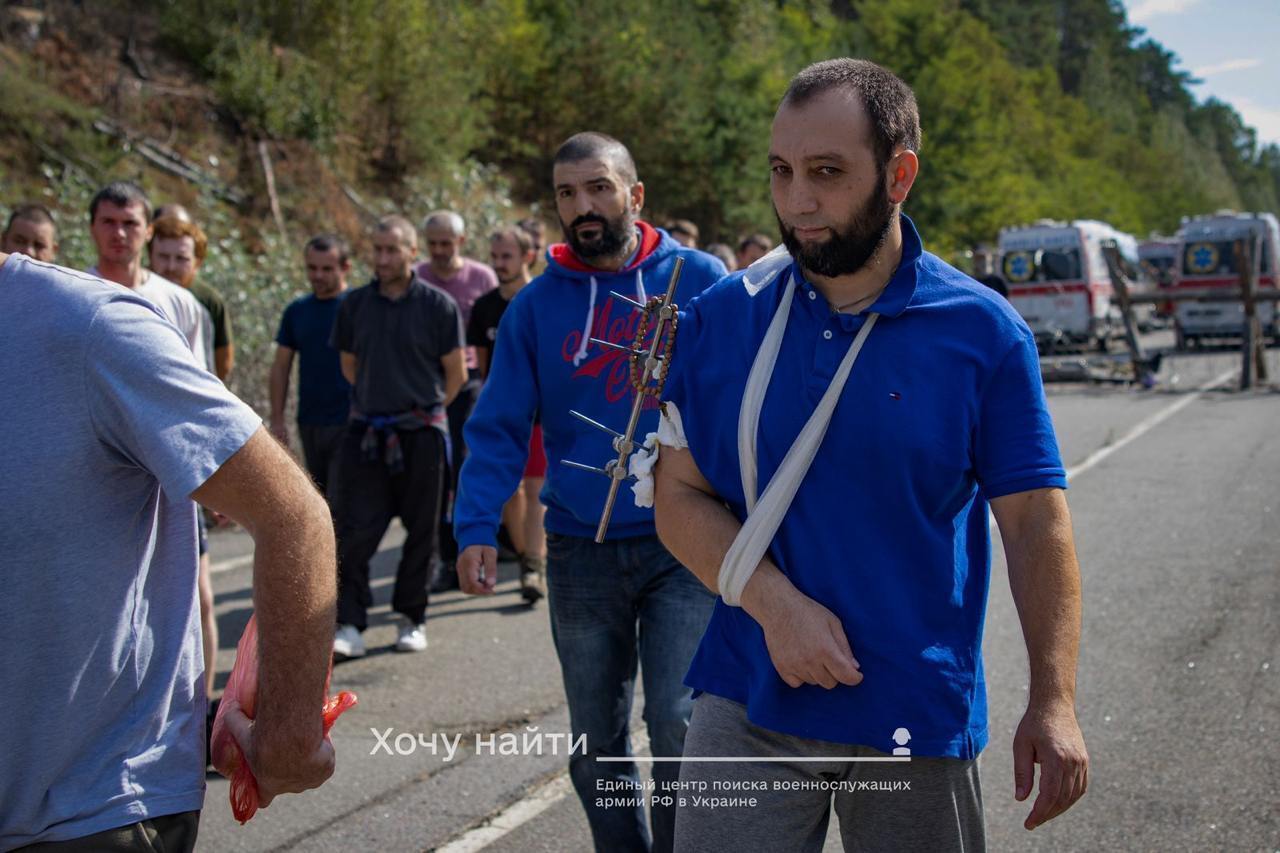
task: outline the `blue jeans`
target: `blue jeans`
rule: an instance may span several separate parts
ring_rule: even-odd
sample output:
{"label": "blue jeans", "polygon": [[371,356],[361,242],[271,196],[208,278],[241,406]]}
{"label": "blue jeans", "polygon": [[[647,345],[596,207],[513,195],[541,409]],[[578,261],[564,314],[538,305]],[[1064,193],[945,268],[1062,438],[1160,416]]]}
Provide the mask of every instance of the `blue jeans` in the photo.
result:
{"label": "blue jeans", "polygon": [[[634,786],[640,779],[634,762],[598,762],[598,756],[630,756],[629,721],[638,663],[642,672],[645,701],[643,715],[654,756],[681,756],[692,709],[691,692],[682,682],[711,614],[715,597],[668,552],[654,535],[597,543],[589,539],[548,533],[547,578],[553,641],[561,664],[574,740],[586,735],[587,752],[570,757],[570,776],[585,810],[597,851],[671,851],[674,831],[674,807],[652,805],[652,843],[642,807],[596,807],[597,798],[642,796]],[[680,772],[678,763],[654,763],[653,776],[657,785],[676,782]],[[622,782],[610,794],[600,782]]]}

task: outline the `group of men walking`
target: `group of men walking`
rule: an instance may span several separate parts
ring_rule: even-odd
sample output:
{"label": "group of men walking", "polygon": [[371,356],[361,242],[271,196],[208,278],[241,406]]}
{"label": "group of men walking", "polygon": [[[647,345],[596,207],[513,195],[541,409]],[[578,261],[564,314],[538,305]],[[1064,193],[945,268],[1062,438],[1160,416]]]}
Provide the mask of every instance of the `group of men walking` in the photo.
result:
{"label": "group of men walking", "polygon": [[[146,745],[123,733],[89,757],[51,764],[18,734],[0,727],[0,753],[16,756],[23,774],[0,778],[0,848],[76,840],[97,832],[172,833],[173,849],[190,849],[199,799],[187,719],[206,693],[195,684],[192,571],[167,581],[167,643],[158,658],[128,639],[162,618],[147,580],[160,559],[185,572],[181,550],[195,528],[190,496],[244,524],[256,540],[255,582],[265,686],[247,755],[269,796],[323,783],[334,760],[313,712],[329,652],[359,658],[371,603],[367,565],[394,515],[407,530],[391,604],[401,620],[396,649],[423,650],[433,551],[442,548],[466,594],[495,593],[500,523],[524,552],[521,593],[531,601],[545,593],[575,741],[587,743],[569,766],[598,850],[821,849],[833,807],[847,849],[984,849],[978,757],[988,738],[980,641],[990,569],[989,507],[1001,531],[1030,661],[1029,705],[1012,743],[1018,800],[1040,785],[1026,828],[1056,817],[1086,792],[1089,764],[1074,712],[1080,585],[1061,465],[1029,330],[1004,301],[928,252],[903,206],[920,171],[920,123],[912,90],[881,66],[844,58],[807,67],[792,82],[775,115],[767,165],[782,244],[736,271],[644,221],[645,190],[627,146],[601,133],[577,133],[553,155],[553,196],[565,242],[548,247],[545,272],[531,280],[532,235],[515,227],[491,235],[492,271],[462,257],[463,223],[448,211],[429,216],[420,235],[400,216],[383,217],[371,232],[373,281],[349,291],[350,251],[339,237],[314,237],[303,251],[312,292],[285,310],[271,377],[271,431],[283,440],[291,361],[300,356],[298,425],[307,467],[333,509],[317,521],[317,498],[250,413],[214,379],[216,338],[194,295],[141,269],[137,251],[153,229],[146,200],[100,194],[89,214],[101,254],[94,274],[124,289],[15,256],[0,256],[0,381],[84,365],[90,346],[114,353],[91,369],[88,402],[18,401],[24,419],[57,422],[51,450],[22,443],[22,423],[0,433],[28,451],[0,461],[1,547],[24,567],[4,580],[23,597],[0,601],[0,641],[14,630],[56,635],[29,616],[55,606],[41,572],[84,572],[85,551],[45,545],[54,495],[17,498],[8,491],[46,466],[88,460],[95,475],[77,499],[90,538],[153,544],[122,556],[109,594],[76,606],[115,643],[92,660],[51,640],[39,678],[15,672],[0,712],[22,695],[71,715],[103,712],[75,686],[85,665],[109,686],[124,673],[153,718],[171,718]],[[601,544],[593,539],[608,481],[561,462],[600,458],[603,434],[570,411],[621,432],[635,400],[628,350],[650,297],[662,291],[678,263],[680,324],[661,400],[643,409],[637,438],[652,437],[631,470],[653,500],[618,503]],[[639,789],[628,724],[637,677],[642,679],[657,798],[644,805],[602,806],[597,791]],[[760,810],[725,810],[662,796],[682,786],[740,785],[777,782]],[[153,774],[147,785],[96,771],[104,754]],[[20,220],[26,247],[57,245],[36,212]],[[889,801],[856,791],[853,782],[904,783],[909,792]],[[105,707],[114,720],[137,715],[119,696]],[[168,269],[199,268],[196,248]],[[158,365],[159,377],[138,378],[139,364]],[[297,518],[314,542],[298,544]]]}

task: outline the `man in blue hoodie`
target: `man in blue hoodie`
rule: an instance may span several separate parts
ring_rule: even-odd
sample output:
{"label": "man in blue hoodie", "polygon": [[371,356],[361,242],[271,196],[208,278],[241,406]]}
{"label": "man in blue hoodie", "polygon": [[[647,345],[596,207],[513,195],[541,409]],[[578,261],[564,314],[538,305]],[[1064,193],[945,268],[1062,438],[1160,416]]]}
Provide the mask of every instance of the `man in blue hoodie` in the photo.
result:
{"label": "man in blue hoodie", "polygon": [[[640,315],[613,293],[641,302],[665,289],[677,257],[685,261],[675,300],[684,304],[726,273],[721,261],[683,246],[639,218],[645,195],[630,154],[619,141],[598,133],[580,133],[567,140],[558,150],[552,167],[556,204],[566,242],[549,247],[547,269],[513,299],[499,328],[490,375],[464,433],[471,453],[462,470],[454,525],[461,552],[457,565],[461,588],[472,595],[493,593],[496,581],[496,534],[502,508],[520,483],[535,413],[540,413],[549,470],[542,494],[548,534],[547,577],[553,638],[562,668],[575,743],[585,735],[587,753],[570,756],[570,774],[586,811],[597,849],[620,851],[671,850],[674,808],[653,804],[653,841],[644,819],[635,764],[596,759],[631,755],[628,727],[637,663],[643,670],[644,715],[654,756],[680,756],[691,710],[691,693],[681,682],[714,604],[709,592],[666,551],[656,537],[652,512],[619,501],[602,545],[593,539],[610,481],[561,462],[603,460],[611,453],[607,436],[570,416],[571,408],[622,432],[634,401],[625,353],[588,342],[593,337],[630,346]],[[605,790],[630,792],[632,807],[600,807],[598,799]],[[653,770],[657,783],[674,782],[678,764],[658,763]],[[657,428],[657,405],[643,412],[638,435]]]}

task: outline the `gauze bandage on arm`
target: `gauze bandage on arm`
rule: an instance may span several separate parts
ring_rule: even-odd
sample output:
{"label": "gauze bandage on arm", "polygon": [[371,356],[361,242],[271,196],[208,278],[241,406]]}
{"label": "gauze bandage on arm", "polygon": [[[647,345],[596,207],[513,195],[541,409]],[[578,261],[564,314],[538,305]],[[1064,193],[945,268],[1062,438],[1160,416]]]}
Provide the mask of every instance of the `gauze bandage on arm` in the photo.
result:
{"label": "gauze bandage on arm", "polygon": [[673,403],[667,401],[664,405],[664,412],[660,415],[658,431],[647,435],[644,444],[633,452],[630,458],[628,471],[637,481],[631,486],[637,507],[652,507],[654,502],[654,481],[653,470],[658,460],[659,446],[665,446],[680,450],[688,447],[679,411]]}

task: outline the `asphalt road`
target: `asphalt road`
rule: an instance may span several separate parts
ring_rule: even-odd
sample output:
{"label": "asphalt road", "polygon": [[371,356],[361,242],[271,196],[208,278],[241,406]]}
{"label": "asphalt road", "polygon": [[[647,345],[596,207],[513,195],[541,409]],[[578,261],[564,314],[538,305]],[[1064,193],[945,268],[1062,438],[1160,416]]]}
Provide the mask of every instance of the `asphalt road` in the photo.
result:
{"label": "asphalt road", "polygon": [[[1280,393],[1196,390],[1239,365],[1238,354],[1226,352],[1166,358],[1156,390],[1072,384],[1050,385],[1049,398],[1065,462],[1074,471],[1069,494],[1084,582],[1084,624],[1077,709],[1092,759],[1090,792],[1072,811],[1030,834],[1020,827],[1030,805],[1012,800],[1011,738],[1026,703],[1026,651],[997,547],[984,643],[992,738],[981,762],[990,850],[1280,850],[1280,672],[1280,549],[1274,542],[1280,516]],[[505,732],[567,733],[569,725],[544,608],[521,605],[510,565],[495,598],[469,601],[456,592],[433,598],[427,625],[431,648],[419,655],[397,655],[388,650],[395,636],[387,605],[400,536],[394,527],[375,563],[375,600],[368,658],[337,666],[332,687],[357,691],[361,702],[333,730],[340,761],[336,776],[318,792],[282,798],[242,828],[230,817],[226,781],[211,776],[201,828],[202,850],[405,850],[570,851],[591,849],[585,818],[563,775],[563,756],[476,754],[476,737]],[[213,538],[217,608],[222,631],[219,687],[232,663],[235,642],[250,611],[250,542],[240,533],[220,533]],[[438,748],[389,755],[372,729],[392,743],[399,734],[418,735]],[[1280,376],[1280,352],[1269,353],[1272,377]],[[461,737],[457,754],[446,754],[445,737]],[[840,849],[833,829],[826,849]]]}

